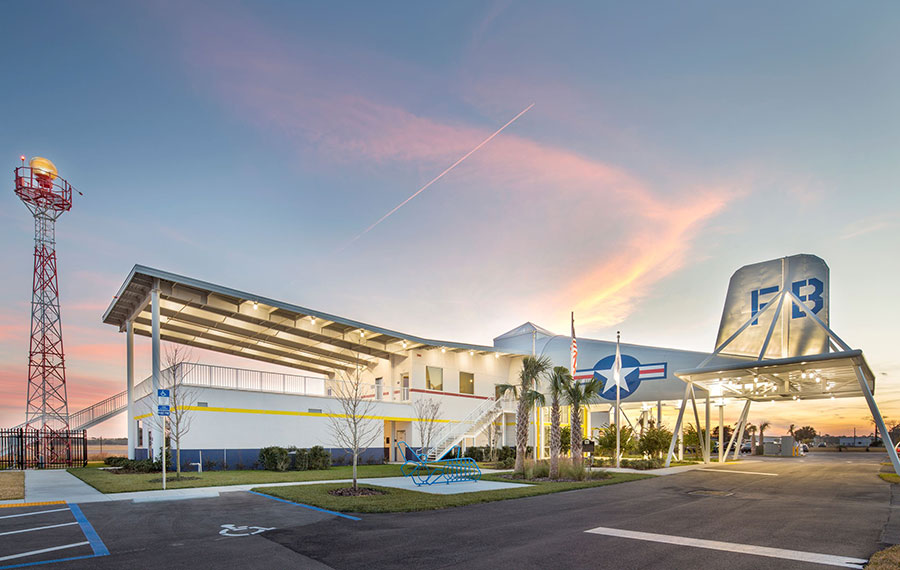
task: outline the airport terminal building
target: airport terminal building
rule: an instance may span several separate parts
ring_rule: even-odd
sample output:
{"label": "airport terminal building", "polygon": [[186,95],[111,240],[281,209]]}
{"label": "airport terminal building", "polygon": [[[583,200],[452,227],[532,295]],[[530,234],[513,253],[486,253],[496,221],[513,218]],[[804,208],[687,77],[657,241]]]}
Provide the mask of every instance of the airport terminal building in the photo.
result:
{"label": "airport terminal building", "polygon": [[[182,437],[182,464],[210,460],[233,467],[254,465],[260,448],[273,445],[329,448],[338,461],[347,454],[336,445],[330,424],[342,414],[336,398],[349,378],[359,377],[371,402],[368,419],[383,426],[382,438],[365,453],[363,462],[397,461],[396,441],[408,441],[412,447],[422,446],[417,427],[416,401],[430,399],[442,404],[431,443],[436,458],[455,445],[484,445],[490,433],[495,445],[515,445],[515,401],[498,395],[497,384],[516,384],[524,355],[548,355],[555,366],[570,366],[571,339],[528,322],[495,338],[491,346],[427,339],[144,266],[134,266],[102,319],[126,334],[126,391],[72,415],[74,427],[90,427],[124,410],[128,415],[129,456],[139,458],[158,453],[162,435],[156,412],[156,390],[176,383],[185,395],[179,405],[190,411],[191,429]],[[736,433],[739,442],[751,403],[865,396],[877,421],[883,422],[872,397],[875,379],[860,350],[852,350],[828,328],[828,269],[823,260],[811,255],[799,255],[742,267],[731,279],[715,351],[708,353],[623,344],[621,397],[626,421],[635,425],[639,415],[661,419],[663,407],[678,411],[674,432],[682,432],[685,416],[709,427],[711,406],[743,403]],[[585,435],[608,424],[616,393],[610,381],[616,343],[579,337],[576,377],[595,376],[603,382],[602,398],[585,413]],[[246,369],[189,362],[167,369],[160,341],[247,358]],[[151,337],[152,376],[139,382],[134,376],[134,334]],[[531,419],[529,442],[542,458],[546,453],[549,413],[540,407]],[[252,360],[296,370],[294,374],[254,370]],[[704,459],[708,461],[711,442],[706,437]],[[891,457],[900,472],[895,452]]]}

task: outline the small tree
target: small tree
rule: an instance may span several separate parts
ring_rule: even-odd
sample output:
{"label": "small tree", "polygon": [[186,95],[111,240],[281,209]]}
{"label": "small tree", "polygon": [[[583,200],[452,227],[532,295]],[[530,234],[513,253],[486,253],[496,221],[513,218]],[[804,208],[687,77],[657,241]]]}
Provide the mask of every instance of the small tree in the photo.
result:
{"label": "small tree", "polygon": [[417,400],[413,403],[413,407],[416,418],[416,427],[419,435],[419,439],[421,446],[421,453],[426,454],[431,450],[436,423],[442,418],[441,403],[438,401],[430,398]]}
{"label": "small tree", "polygon": [[497,441],[503,428],[502,423],[498,424],[496,420],[489,423],[485,431],[487,439],[488,455],[488,461],[496,461],[496,449]]}
{"label": "small tree", "polygon": [[764,434],[765,430],[772,426],[769,421],[762,421],[759,425],[759,444],[757,452],[759,454],[764,454]]}
{"label": "small tree", "polygon": [[149,423],[163,431],[164,424],[169,434],[163,433],[163,440],[168,435],[171,445],[175,446],[176,468],[176,479],[181,477],[181,446],[185,436],[190,432],[193,416],[191,408],[196,404],[197,396],[195,390],[183,384],[183,378],[192,357],[190,349],[180,345],[170,344],[166,348],[163,360],[162,382],[161,386],[168,387],[170,394],[169,398],[170,414],[167,422],[156,413],[156,397],[153,393],[148,400],[151,413]]}
{"label": "small tree", "polygon": [[383,424],[373,418],[376,404],[374,394],[362,381],[362,368],[357,366],[353,373],[342,373],[343,381],[336,382],[331,395],[337,402],[337,410],[328,416],[331,434],[338,446],[344,449],[352,455],[352,493],[358,495],[358,465],[361,451],[371,446],[383,434]]}
{"label": "small tree", "polygon": [[550,367],[551,361],[548,356],[524,356],[518,384],[499,384],[498,388],[501,396],[510,391],[518,401],[516,420],[516,448],[515,473],[524,474],[525,470],[524,462],[527,451],[528,432],[532,407],[537,403],[543,404],[545,399],[542,393],[537,390],[538,383],[541,375],[545,374]]}
{"label": "small tree", "polygon": [[757,427],[752,424],[747,424],[746,430],[749,436],[751,445],[751,454],[754,455],[756,454],[757,442],[755,436],[757,431]]}
{"label": "small tree", "polygon": [[554,479],[559,479],[559,458],[561,450],[560,405],[560,400],[564,396],[567,386],[573,381],[569,370],[561,365],[553,368],[548,380],[549,384],[551,401],[550,420],[551,424],[550,429],[550,467],[549,478]]}
{"label": "small tree", "polygon": [[565,387],[565,400],[571,407],[571,453],[573,464],[577,467],[582,466],[582,440],[583,436],[582,423],[582,408],[599,399],[602,388],[602,382],[595,377],[583,383],[576,382],[569,377],[569,381]]}
{"label": "small tree", "polygon": [[816,430],[811,426],[804,426],[794,431],[794,437],[799,441],[806,443],[810,443],[817,435]]}

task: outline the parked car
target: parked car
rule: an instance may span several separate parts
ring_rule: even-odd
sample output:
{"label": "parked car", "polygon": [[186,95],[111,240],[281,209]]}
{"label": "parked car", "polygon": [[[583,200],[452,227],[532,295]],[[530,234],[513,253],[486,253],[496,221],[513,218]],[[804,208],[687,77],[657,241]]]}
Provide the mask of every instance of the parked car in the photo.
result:
{"label": "parked car", "polygon": [[822,448],[827,447],[827,443],[825,442],[820,442],[817,446],[817,447]]}
{"label": "parked car", "polygon": [[752,452],[752,446],[750,442],[746,442],[741,445],[740,449],[740,453],[743,454],[748,454]]}

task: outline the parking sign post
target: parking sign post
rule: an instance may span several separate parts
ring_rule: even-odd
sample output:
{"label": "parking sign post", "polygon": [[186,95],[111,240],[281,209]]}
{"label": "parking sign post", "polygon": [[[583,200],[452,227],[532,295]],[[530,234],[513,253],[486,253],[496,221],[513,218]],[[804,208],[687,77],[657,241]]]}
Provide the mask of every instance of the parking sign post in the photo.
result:
{"label": "parking sign post", "polygon": [[166,491],[166,466],[167,461],[166,454],[166,428],[167,418],[170,414],[170,389],[158,389],[158,416],[162,417],[162,454],[161,458],[162,466],[162,489]]}

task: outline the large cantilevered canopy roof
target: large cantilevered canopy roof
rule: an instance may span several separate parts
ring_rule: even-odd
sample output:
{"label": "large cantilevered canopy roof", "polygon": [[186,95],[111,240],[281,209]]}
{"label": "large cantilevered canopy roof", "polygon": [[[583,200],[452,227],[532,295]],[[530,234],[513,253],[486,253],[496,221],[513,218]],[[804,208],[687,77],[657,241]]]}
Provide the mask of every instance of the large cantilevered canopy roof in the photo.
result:
{"label": "large cantilevered canopy roof", "polygon": [[143,266],[135,265],[103,316],[103,322],[125,330],[126,322],[132,321],[135,334],[151,336],[151,291],[157,286],[160,299],[160,338],[164,340],[281,365],[328,376],[355,369],[357,365],[369,367],[394,355],[403,356],[410,350],[442,349],[449,352],[492,353],[499,357],[513,355],[488,346],[433,340],[394,331],[258,295]]}
{"label": "large cantilevered canopy roof", "polygon": [[754,360],[727,365],[719,364],[714,366],[676,372],[677,377],[706,389],[715,397],[733,397],[758,401],[778,401],[800,399],[815,399],[864,396],[856,372],[862,374],[870,390],[874,394],[875,378],[865,359],[861,350],[844,351],[776,359]]}

